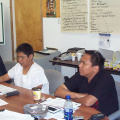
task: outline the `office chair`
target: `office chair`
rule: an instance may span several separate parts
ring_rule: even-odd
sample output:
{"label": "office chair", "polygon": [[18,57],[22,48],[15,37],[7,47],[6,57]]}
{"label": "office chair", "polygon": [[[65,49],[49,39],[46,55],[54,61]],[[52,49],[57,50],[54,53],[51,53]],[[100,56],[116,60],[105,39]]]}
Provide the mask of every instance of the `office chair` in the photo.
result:
{"label": "office chair", "polygon": [[51,69],[45,69],[45,74],[49,82],[49,84],[50,94],[54,96],[54,93],[57,88],[62,84],[65,82],[63,81],[65,81],[63,76],[59,71]]}
{"label": "office chair", "polygon": [[[3,62],[7,71],[7,72],[18,62],[12,61],[5,61]],[[9,83],[11,84],[14,84],[14,80],[12,79],[11,78]]]}
{"label": "office chair", "polygon": [[3,62],[7,71],[11,69],[17,62],[13,61],[5,61]]}
{"label": "office chair", "polygon": [[[112,120],[120,120],[120,82],[116,81],[115,80],[116,91],[117,89],[118,100],[119,106],[119,110],[115,112],[108,116],[109,119]],[[112,103],[111,102],[111,104],[112,104]]]}

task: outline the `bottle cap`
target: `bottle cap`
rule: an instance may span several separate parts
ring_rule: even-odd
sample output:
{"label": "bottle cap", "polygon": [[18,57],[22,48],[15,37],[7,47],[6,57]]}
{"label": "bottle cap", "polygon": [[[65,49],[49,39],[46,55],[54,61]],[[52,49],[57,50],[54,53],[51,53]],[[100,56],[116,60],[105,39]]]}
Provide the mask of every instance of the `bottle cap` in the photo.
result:
{"label": "bottle cap", "polygon": [[68,95],[67,94],[66,99],[71,99],[71,97],[72,96]]}
{"label": "bottle cap", "polygon": [[40,91],[42,89],[38,87],[35,87],[31,89],[34,91]]}
{"label": "bottle cap", "polygon": [[38,118],[34,118],[34,120],[38,120]]}
{"label": "bottle cap", "polygon": [[39,120],[40,118],[40,116],[36,116],[35,115],[34,120]]}

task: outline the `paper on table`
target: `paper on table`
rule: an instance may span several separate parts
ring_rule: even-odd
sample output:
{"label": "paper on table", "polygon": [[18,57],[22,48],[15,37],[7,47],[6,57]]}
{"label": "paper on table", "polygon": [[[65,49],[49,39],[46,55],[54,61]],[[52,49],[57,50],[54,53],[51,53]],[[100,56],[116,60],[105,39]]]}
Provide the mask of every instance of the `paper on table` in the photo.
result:
{"label": "paper on table", "polygon": [[6,94],[8,92],[12,92],[18,90],[16,89],[2,85],[0,83],[0,95]]}
{"label": "paper on table", "polygon": [[32,118],[31,115],[18,113],[16,112],[11,111],[7,110],[2,111],[4,112],[0,112],[0,120],[9,120],[7,119],[12,120],[34,120],[33,116]]}
{"label": "paper on table", "polygon": [[39,50],[40,53],[51,54],[57,51],[58,50],[52,50],[46,49],[48,50],[40,51]]}
{"label": "paper on table", "polygon": [[[51,98],[47,98],[49,99],[45,99],[47,100],[43,102],[40,104],[44,104],[48,106],[53,106],[54,107],[63,109],[64,108],[64,104],[66,100],[61,98],[57,98],[53,99]],[[77,109],[75,108],[81,105],[80,103],[72,102],[73,104],[73,109]]]}
{"label": "paper on table", "polygon": [[[56,119],[60,119],[64,118],[63,107],[64,109],[64,104],[66,100],[61,98],[57,98],[53,99],[52,98],[48,98],[45,102],[39,103],[42,104],[49,106],[52,106],[57,108],[61,108],[61,111],[57,111],[59,112],[53,114],[53,113],[48,112],[46,116],[47,117],[43,117],[46,119],[55,118]],[[76,109],[77,110],[81,104],[80,103],[72,102],[73,104],[73,108],[74,112],[73,110],[74,113]]]}
{"label": "paper on table", "polygon": [[52,118],[56,119],[60,119],[64,118],[64,114],[63,111],[63,110],[56,113],[53,114],[53,113],[48,112],[46,116],[45,115],[44,119],[50,119]]}
{"label": "paper on table", "polygon": [[0,100],[0,106],[2,106],[8,104],[8,103],[1,99]]}
{"label": "paper on table", "polygon": [[[49,119],[53,118],[58,120],[59,119],[63,119],[64,117],[64,111],[62,110],[58,112],[57,112],[53,114],[54,113],[48,112],[47,115],[43,118],[45,119]],[[73,113],[75,112],[74,110]]]}

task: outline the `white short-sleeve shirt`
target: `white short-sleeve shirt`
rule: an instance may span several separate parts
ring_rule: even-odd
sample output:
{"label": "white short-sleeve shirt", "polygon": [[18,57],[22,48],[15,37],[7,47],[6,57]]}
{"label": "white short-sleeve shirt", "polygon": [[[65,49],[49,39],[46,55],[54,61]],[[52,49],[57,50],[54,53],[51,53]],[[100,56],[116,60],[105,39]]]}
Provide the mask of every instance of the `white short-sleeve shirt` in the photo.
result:
{"label": "white short-sleeve shirt", "polygon": [[24,88],[31,89],[34,87],[36,87],[40,85],[42,85],[42,89],[41,92],[47,94],[49,94],[49,83],[45,75],[43,68],[36,63],[34,62],[30,68],[27,74],[25,75],[23,75],[23,67],[18,63],[11,69],[8,71],[8,74],[10,78],[14,79],[15,86],[16,85]]}

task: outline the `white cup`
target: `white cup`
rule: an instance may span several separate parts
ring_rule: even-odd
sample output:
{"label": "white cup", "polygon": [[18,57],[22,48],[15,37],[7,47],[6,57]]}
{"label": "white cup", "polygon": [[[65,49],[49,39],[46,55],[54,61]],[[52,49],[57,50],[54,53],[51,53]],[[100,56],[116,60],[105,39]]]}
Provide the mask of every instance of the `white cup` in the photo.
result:
{"label": "white cup", "polygon": [[72,56],[72,61],[75,61],[75,56]]}
{"label": "white cup", "polygon": [[83,53],[76,53],[77,59],[79,61],[80,61],[82,54]]}

